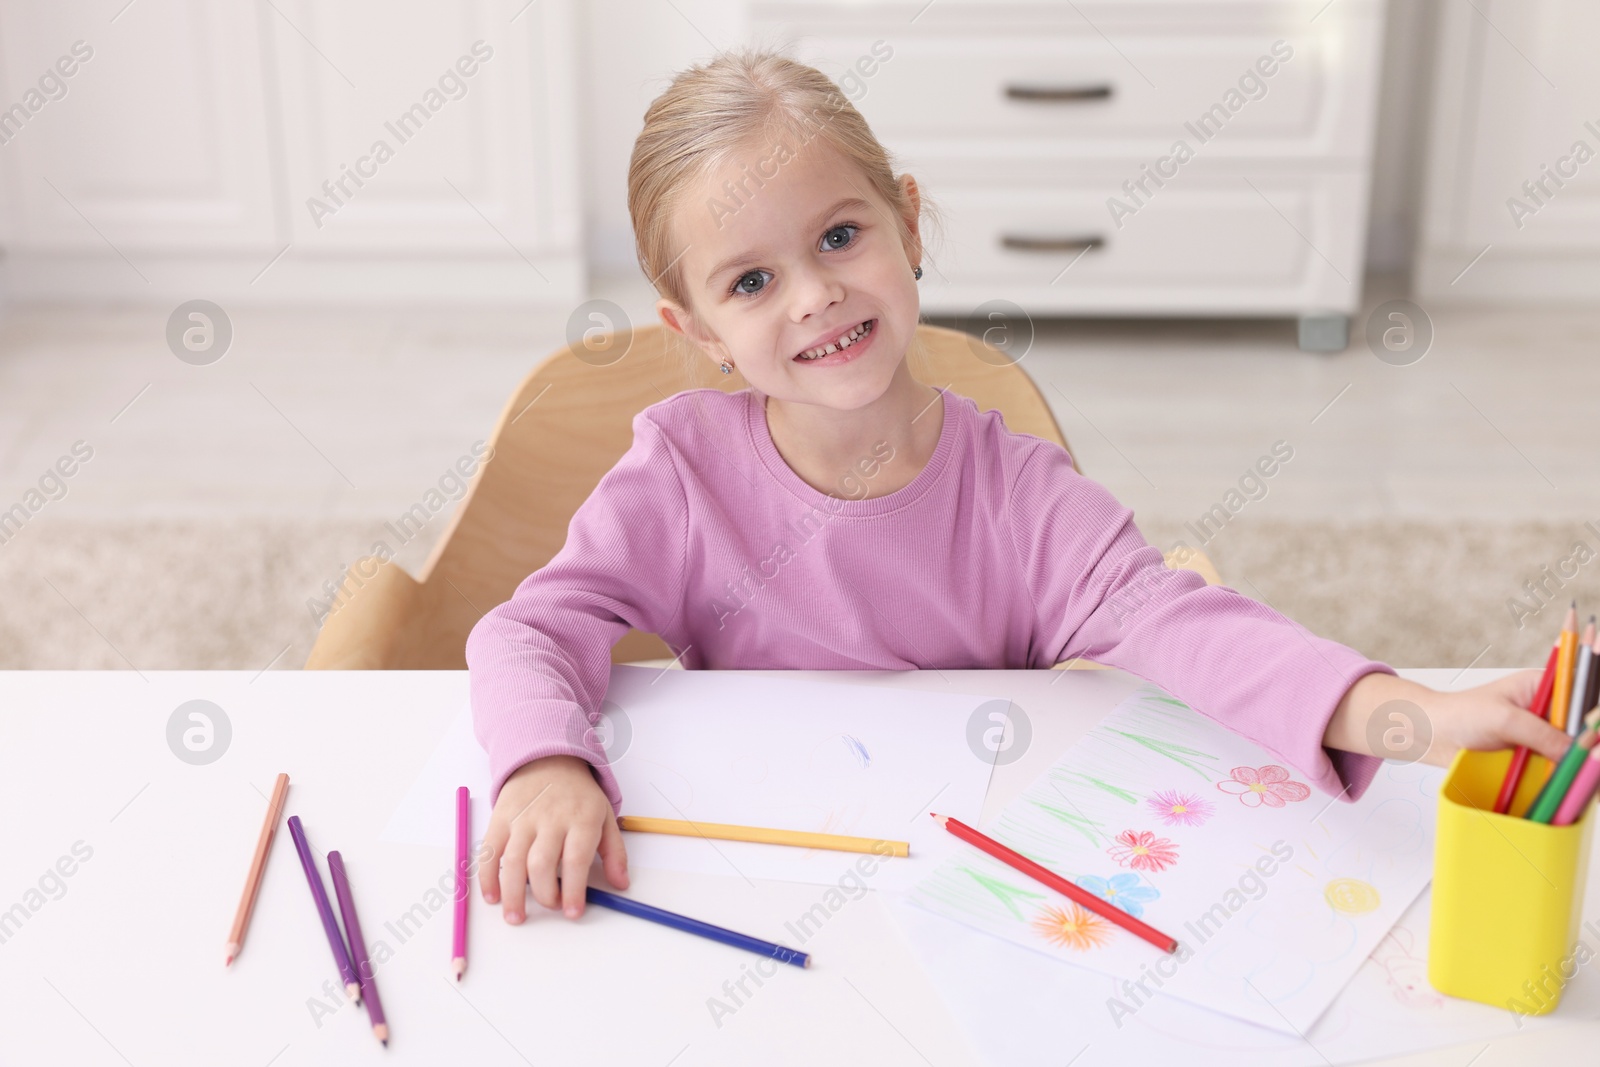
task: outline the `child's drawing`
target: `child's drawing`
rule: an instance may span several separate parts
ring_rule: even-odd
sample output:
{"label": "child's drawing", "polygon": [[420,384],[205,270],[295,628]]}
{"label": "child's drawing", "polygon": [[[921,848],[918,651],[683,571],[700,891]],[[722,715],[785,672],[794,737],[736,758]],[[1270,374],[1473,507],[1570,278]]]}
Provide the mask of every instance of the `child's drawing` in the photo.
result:
{"label": "child's drawing", "polygon": [[1285,807],[1286,803],[1306,800],[1311,792],[1308,786],[1291,780],[1286,769],[1273,763],[1257,768],[1242,766],[1233,768],[1229,779],[1217,783],[1218,789],[1238,796],[1241,802],[1248,807],[1265,806],[1275,808]]}
{"label": "child's drawing", "polygon": [[1048,942],[1076,951],[1085,951],[1103,946],[1110,940],[1111,927],[1108,922],[1074,903],[1069,902],[1064,906],[1046,906],[1031,922],[1031,928]]}
{"label": "child's drawing", "polygon": [[[1394,780],[1380,771],[1358,803],[1306,803],[1313,791],[1270,754],[1149,685],[1142,687],[1087,733],[984,829],[995,839],[1193,949],[1196,959],[1165,980],[1160,991],[1285,1034],[1304,1033],[1323,1014],[1378,941],[1427,883],[1431,873],[1432,822],[1412,780]],[[953,855],[915,885],[908,901],[1039,953],[1134,982],[1147,973],[1155,950],[1145,941],[1023,874],[971,850]],[[1236,805],[1213,794],[1211,786],[1240,802]]]}
{"label": "child's drawing", "polygon": [[811,750],[807,762],[808,771],[818,776],[834,780],[852,778],[869,768],[873,759],[867,745],[857,736],[845,732],[822,737]]}
{"label": "child's drawing", "polygon": [[1178,859],[1177,846],[1167,838],[1158,838],[1150,831],[1125,830],[1117,836],[1115,844],[1106,850],[1119,865],[1142,871],[1159,872],[1176,863]]}
{"label": "child's drawing", "polygon": [[1201,826],[1215,813],[1214,805],[1194,794],[1175,790],[1163,790],[1152,795],[1147,801],[1148,806],[1166,825]]}
{"label": "child's drawing", "polygon": [[1444,1006],[1444,998],[1432,988],[1426,977],[1427,961],[1415,954],[1415,939],[1411,930],[1403,926],[1395,926],[1379,943],[1369,958],[1383,970],[1388,987],[1397,1002],[1408,1008],[1438,1010]]}
{"label": "child's drawing", "polygon": [[1058,804],[1054,804],[1033,798],[1033,803],[1042,811],[1084,837],[1090,845],[1098,847],[1100,841],[1106,837],[1103,830],[1103,824],[1090,819],[1080,813],[1066,810]]}
{"label": "child's drawing", "polygon": [[1368,883],[1354,878],[1339,878],[1328,882],[1324,889],[1324,895],[1328,903],[1335,911],[1348,915],[1362,914],[1376,910],[1381,902],[1379,891]]}
{"label": "child's drawing", "polygon": [[1160,891],[1142,883],[1138,875],[1123,873],[1106,878],[1095,876],[1084,876],[1076,879],[1076,884],[1087,891],[1093,893],[1136,918],[1142,917],[1145,904],[1160,898]]}
{"label": "child's drawing", "polygon": [[972,868],[963,866],[959,869],[991,894],[1019,920],[1024,918],[1017,902],[1028,898],[1042,898],[1045,894],[1030,890],[1021,889],[1001,879],[980,873]]}

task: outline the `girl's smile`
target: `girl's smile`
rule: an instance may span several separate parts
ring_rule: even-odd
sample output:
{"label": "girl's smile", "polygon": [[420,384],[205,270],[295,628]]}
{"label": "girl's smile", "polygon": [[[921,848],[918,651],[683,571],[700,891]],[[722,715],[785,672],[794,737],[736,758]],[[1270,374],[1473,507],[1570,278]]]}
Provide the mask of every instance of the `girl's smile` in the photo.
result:
{"label": "girl's smile", "polygon": [[843,330],[824,335],[824,340],[810,347],[794,357],[795,361],[811,366],[838,366],[852,361],[860,357],[876,336],[874,328],[877,320],[870,319]]}

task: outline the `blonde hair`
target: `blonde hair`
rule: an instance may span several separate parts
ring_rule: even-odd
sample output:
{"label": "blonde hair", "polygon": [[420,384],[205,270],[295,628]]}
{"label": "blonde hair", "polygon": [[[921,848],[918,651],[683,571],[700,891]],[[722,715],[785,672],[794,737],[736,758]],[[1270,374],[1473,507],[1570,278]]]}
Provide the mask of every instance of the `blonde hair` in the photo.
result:
{"label": "blonde hair", "polygon": [[[678,264],[681,249],[674,248],[673,222],[678,208],[705,177],[741,149],[770,136],[778,146],[787,135],[805,144],[818,139],[856,165],[872,191],[888,204],[903,246],[914,242],[905,217],[911,213],[909,199],[897,181],[892,158],[849,99],[819,70],[769,50],[747,48],[719,54],[708,62],[679,73],[648,108],[630,160],[628,201],[640,266],[662,296],[687,309],[693,307]],[[937,223],[937,211],[921,196],[924,212]]]}

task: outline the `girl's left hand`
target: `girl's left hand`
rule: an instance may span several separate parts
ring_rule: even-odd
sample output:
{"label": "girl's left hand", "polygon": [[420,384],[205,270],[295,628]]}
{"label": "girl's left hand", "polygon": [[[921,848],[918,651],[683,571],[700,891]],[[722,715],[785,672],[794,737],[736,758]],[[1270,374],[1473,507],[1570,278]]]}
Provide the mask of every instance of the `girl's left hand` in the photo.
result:
{"label": "girl's left hand", "polygon": [[[1525,746],[1550,760],[1559,760],[1571,744],[1571,737],[1528,709],[1540,681],[1540,670],[1523,670],[1471,689],[1443,692],[1379,671],[1362,676],[1345,694],[1328,726],[1323,743],[1329,747],[1391,759],[1447,767],[1459,749],[1494,750]],[[1426,752],[1418,758],[1418,749],[1426,743]]]}
{"label": "girl's left hand", "polygon": [[1493,750],[1523,746],[1553,761],[1559,761],[1573,740],[1568,734],[1528,710],[1543,673],[1538,670],[1523,670],[1474,688],[1449,692],[1427,691],[1431,700],[1423,706],[1433,729],[1433,740],[1422,762],[1447,767],[1458,749]]}

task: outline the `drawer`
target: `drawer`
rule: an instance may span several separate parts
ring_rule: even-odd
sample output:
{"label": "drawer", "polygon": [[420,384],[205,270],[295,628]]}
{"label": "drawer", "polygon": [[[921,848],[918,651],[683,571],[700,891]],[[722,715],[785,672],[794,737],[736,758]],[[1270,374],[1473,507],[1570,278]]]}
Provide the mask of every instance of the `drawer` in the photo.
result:
{"label": "drawer", "polygon": [[1106,206],[1119,181],[1111,177],[1052,188],[959,188],[924,186],[946,222],[942,240],[935,235],[925,261],[931,265],[923,281],[923,308],[933,314],[967,314],[986,300],[1005,297],[1032,312],[1207,314],[1294,313],[1308,309],[1350,310],[1358,298],[1364,233],[1353,221],[1364,217],[1365,175],[1354,169],[1347,172],[1266,176],[1236,173],[1180,174],[1117,225]]}
{"label": "drawer", "polygon": [[835,78],[890,150],[1079,158],[1146,155],[1184,138],[1219,157],[1361,159],[1368,155],[1380,47],[1378,11],[1359,3],[1309,22],[1299,5],[1253,5],[1254,17],[1212,20],[1149,17],[1110,28],[1095,15],[1104,35],[1069,8],[1015,14],[1015,4],[996,7],[991,18],[963,21],[945,0],[937,0],[917,22],[873,20],[868,13],[849,14],[832,4],[763,4],[756,7],[758,34],[795,41],[791,53]]}

